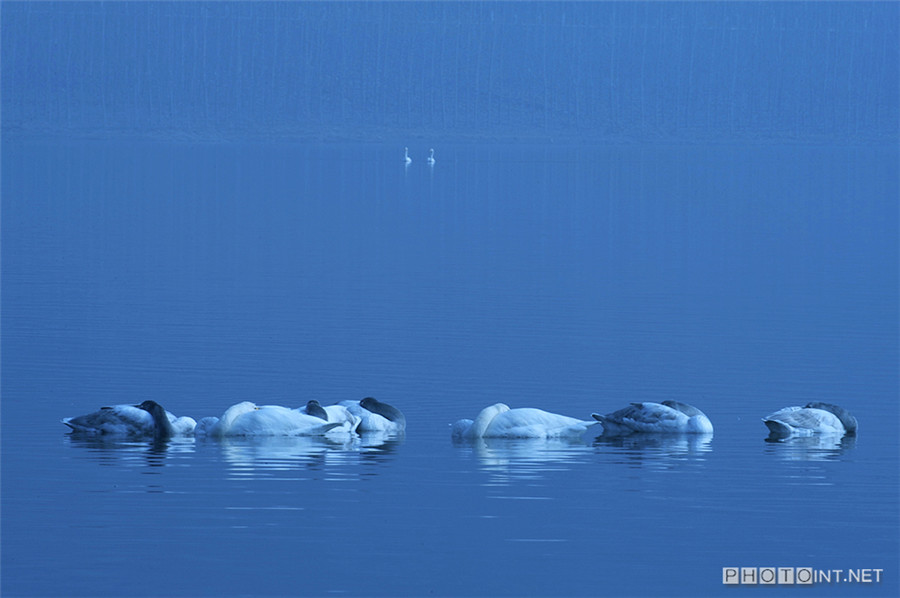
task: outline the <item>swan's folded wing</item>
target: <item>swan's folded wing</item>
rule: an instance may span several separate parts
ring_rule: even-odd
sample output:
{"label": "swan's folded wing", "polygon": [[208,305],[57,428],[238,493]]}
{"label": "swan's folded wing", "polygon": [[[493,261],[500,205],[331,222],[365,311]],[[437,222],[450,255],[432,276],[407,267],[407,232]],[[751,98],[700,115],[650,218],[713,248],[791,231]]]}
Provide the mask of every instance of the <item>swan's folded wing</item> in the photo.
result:
{"label": "swan's folded wing", "polygon": [[821,409],[792,407],[783,409],[763,419],[765,423],[773,433],[782,435],[789,431],[793,434],[815,433],[824,434],[835,434],[844,433],[843,425],[838,417],[832,413]]}
{"label": "swan's folded wing", "polygon": [[602,423],[605,435],[622,435],[636,432],[643,433],[669,433],[684,432],[688,419],[684,413],[663,404],[650,402],[634,403],[619,410],[604,416],[593,414],[594,418]]}
{"label": "swan's folded wing", "polygon": [[71,418],[66,418],[61,421],[75,432],[94,434],[130,435],[152,434],[154,430],[154,424],[152,416],[146,411],[130,405],[117,405],[112,407],[105,407],[96,412]]}
{"label": "swan's folded wing", "polygon": [[587,425],[593,425],[597,422],[588,422],[564,415],[557,414],[534,408],[517,408],[500,413],[490,423],[485,436],[497,438],[554,438],[579,435],[585,431]]}

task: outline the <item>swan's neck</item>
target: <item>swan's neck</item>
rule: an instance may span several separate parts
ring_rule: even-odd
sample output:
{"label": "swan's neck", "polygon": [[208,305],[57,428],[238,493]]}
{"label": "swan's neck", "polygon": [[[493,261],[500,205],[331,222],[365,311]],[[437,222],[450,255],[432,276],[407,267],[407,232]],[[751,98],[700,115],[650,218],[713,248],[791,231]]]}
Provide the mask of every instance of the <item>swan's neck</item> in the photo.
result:
{"label": "swan's neck", "polygon": [[256,405],[248,401],[247,401],[234,405],[225,411],[219,422],[219,427],[222,431],[229,429],[240,416],[256,409]]}
{"label": "swan's neck", "polygon": [[175,432],[164,409],[160,406],[156,406],[150,413],[154,420],[155,428],[154,436],[158,439],[167,439],[173,437]]}
{"label": "swan's neck", "polygon": [[473,422],[469,430],[468,434],[470,438],[482,438],[490,424],[496,416],[510,409],[506,404],[498,403],[482,410]]}

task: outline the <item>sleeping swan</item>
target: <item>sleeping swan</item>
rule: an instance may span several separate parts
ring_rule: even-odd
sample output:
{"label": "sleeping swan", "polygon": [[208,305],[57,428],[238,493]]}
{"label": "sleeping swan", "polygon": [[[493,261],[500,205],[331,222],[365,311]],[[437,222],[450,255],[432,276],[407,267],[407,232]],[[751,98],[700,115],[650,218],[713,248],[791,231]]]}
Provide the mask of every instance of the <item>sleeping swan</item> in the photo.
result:
{"label": "sleeping swan", "polygon": [[403,413],[395,407],[368,396],[360,401],[343,401],[337,405],[326,408],[341,407],[360,419],[357,430],[360,434],[371,432],[396,433],[403,432],[406,427],[406,419]]}
{"label": "sleeping swan", "polygon": [[197,425],[195,434],[215,437],[250,436],[310,436],[323,435],[332,431],[348,433],[352,432],[356,424],[353,419],[344,419],[337,421],[323,420],[320,415],[306,413],[309,407],[297,409],[273,405],[258,406],[251,402],[245,401],[232,406],[219,418],[211,417],[203,418]]}
{"label": "sleeping swan", "polygon": [[592,414],[593,418],[602,424],[604,436],[621,436],[636,433],[664,433],[671,434],[686,433],[709,434],[713,432],[713,427],[707,416],[700,410],[690,405],[672,400],[668,400],[661,403],[650,402],[634,403],[622,409],[606,415]]}
{"label": "sleeping swan", "polygon": [[167,439],[177,435],[190,435],[194,430],[196,423],[191,417],[176,417],[154,401],[148,400],[138,405],[118,405],[102,408],[97,412],[70,418],[64,418],[61,422],[71,428],[73,433],[96,435],[116,435],[134,437],[152,437],[158,439]]}
{"label": "sleeping swan", "polygon": [[336,405],[322,406],[317,400],[309,400],[307,405],[298,409],[299,412],[316,417],[331,423],[337,422],[343,425],[351,432],[357,432],[362,419],[353,413],[346,407],[342,405]]}
{"label": "sleeping swan", "polygon": [[841,436],[845,435],[852,436],[856,434],[858,425],[856,418],[846,410],[836,405],[820,402],[810,402],[804,407],[795,406],[784,408],[765,417],[763,421],[768,428],[772,438],[786,438],[792,436],[835,435]]}
{"label": "sleeping swan", "polygon": [[483,438],[549,438],[580,437],[588,428],[598,424],[593,421],[586,421],[533,408],[520,408],[512,409],[501,402],[481,410],[475,420],[462,419],[452,425],[451,433],[454,440],[473,440]]}

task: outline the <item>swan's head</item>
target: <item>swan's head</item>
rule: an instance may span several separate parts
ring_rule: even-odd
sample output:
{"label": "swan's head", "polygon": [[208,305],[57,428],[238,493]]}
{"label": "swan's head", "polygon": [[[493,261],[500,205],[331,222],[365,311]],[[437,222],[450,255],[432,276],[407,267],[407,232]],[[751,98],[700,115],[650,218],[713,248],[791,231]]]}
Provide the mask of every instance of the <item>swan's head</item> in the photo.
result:
{"label": "swan's head", "polygon": [[360,401],[360,406],[370,412],[380,415],[392,422],[400,424],[401,423],[405,424],[405,417],[400,410],[390,405],[377,400],[371,397],[366,397]]}
{"label": "swan's head", "polygon": [[164,414],[165,411],[160,404],[152,400],[145,400],[140,404],[134,406],[152,414],[161,410]]}
{"label": "swan's head", "polygon": [[168,438],[174,435],[174,431],[165,409],[159,404],[152,400],[147,400],[136,406],[138,408],[148,412],[153,418],[155,426],[155,436],[158,438]]}
{"label": "swan's head", "polygon": [[858,425],[857,419],[850,412],[843,408],[833,404],[821,402],[810,402],[805,405],[805,408],[820,409],[830,412],[840,419],[847,435],[855,435],[857,431]]}
{"label": "swan's head", "polygon": [[306,411],[307,415],[313,416],[321,419],[328,422],[328,416],[327,412],[320,404],[317,400],[309,400],[306,406]]}

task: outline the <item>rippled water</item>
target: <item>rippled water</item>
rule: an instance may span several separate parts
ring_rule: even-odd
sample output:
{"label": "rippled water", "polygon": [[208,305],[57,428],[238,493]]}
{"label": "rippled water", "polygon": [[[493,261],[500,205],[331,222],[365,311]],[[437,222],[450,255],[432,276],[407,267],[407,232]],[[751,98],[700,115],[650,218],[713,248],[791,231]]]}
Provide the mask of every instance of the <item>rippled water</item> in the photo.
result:
{"label": "rippled water", "polygon": [[[897,150],[880,148],[455,146],[439,148],[433,170],[424,163],[426,147],[410,147],[416,161],[406,170],[401,160],[405,139],[386,145],[325,146],[46,141],[22,139],[7,141],[3,154],[2,590],[4,595],[641,595],[796,594],[798,587],[723,587],[722,567],[883,568],[879,584],[817,584],[816,595],[897,595],[898,548]],[[314,439],[175,440],[165,443],[84,440],[68,436],[58,420],[109,404],[155,399],[177,415],[214,416],[239,399],[297,406],[314,397],[325,404],[371,395],[401,407],[410,422],[405,436],[335,443]],[[496,401],[585,417],[636,401],[670,398],[701,406],[717,427],[713,438],[631,438],[615,441],[494,441],[454,445],[448,425]],[[767,443],[762,415],[813,399],[842,403],[860,419],[856,439]]]}

